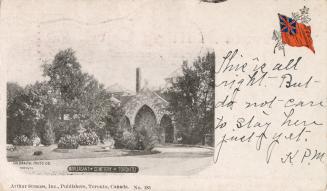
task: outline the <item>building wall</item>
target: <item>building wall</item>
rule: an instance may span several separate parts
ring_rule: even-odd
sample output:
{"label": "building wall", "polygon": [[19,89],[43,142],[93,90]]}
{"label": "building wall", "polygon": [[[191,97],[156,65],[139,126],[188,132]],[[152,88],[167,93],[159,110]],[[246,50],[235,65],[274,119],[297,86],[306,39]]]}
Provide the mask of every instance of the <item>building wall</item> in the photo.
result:
{"label": "building wall", "polygon": [[129,120],[130,124],[132,128],[136,125],[135,122],[137,115],[139,118],[138,114],[141,108],[145,106],[149,108],[153,111],[155,117],[156,125],[159,129],[159,131],[161,142],[165,142],[165,134],[164,129],[160,129],[161,118],[162,119],[164,115],[170,116],[168,111],[166,109],[167,105],[168,107],[168,102],[162,98],[157,94],[147,89],[143,89],[137,94],[133,97],[124,105],[125,115]]}

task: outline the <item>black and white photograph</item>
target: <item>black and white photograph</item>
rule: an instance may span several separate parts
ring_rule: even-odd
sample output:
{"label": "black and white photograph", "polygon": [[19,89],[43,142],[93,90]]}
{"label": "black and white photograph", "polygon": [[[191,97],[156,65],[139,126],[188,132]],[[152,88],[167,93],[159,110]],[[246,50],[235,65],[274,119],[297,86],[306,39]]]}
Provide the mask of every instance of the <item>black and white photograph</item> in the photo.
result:
{"label": "black and white photograph", "polygon": [[[50,15],[37,21],[23,21],[33,24],[35,28],[26,31],[24,44],[21,57],[13,57],[13,64],[8,65],[7,98],[7,158],[9,162],[27,162],[39,161],[51,164],[50,166],[36,166],[21,169],[27,173],[59,175],[64,174],[77,174],[66,169],[69,165],[124,166],[137,166],[138,174],[161,175],[189,175],[196,174],[212,164],[214,137],[215,61],[215,51],[203,44],[204,38],[201,30],[192,20],[184,19],[178,20],[161,14],[162,10],[157,13],[147,13],[142,9],[137,9],[129,14],[118,16],[108,15],[85,22],[77,17],[71,17],[67,12],[59,17]],[[163,30],[168,24],[173,26]],[[152,14],[151,18],[143,17]]]}

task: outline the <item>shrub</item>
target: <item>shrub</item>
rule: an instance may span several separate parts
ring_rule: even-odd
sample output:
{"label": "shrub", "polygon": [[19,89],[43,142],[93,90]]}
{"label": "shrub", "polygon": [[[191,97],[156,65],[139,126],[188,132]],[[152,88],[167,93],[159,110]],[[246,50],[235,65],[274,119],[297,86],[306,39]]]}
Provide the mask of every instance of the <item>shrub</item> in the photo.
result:
{"label": "shrub", "polygon": [[112,136],[111,138],[109,131],[108,133],[104,133],[104,135],[102,135],[102,140],[99,136],[99,139],[101,143],[104,146],[108,148],[113,149],[115,146],[115,140],[114,140]]}
{"label": "shrub", "polygon": [[155,132],[151,130],[131,131],[124,130],[116,132],[119,133],[116,137],[115,144],[115,148],[123,148],[133,150],[142,150],[151,151],[159,141],[158,142],[158,137],[155,133]]}
{"label": "shrub", "polygon": [[77,149],[78,147],[79,146],[77,137],[73,135],[65,135],[61,137],[58,142],[58,148],[61,149]]}
{"label": "shrub", "polygon": [[60,140],[60,138],[68,134],[71,135],[78,134],[78,130],[80,126],[80,122],[77,120],[68,120],[66,121],[59,121],[55,128],[54,127],[55,140],[56,142]]}
{"label": "shrub", "polygon": [[130,132],[126,130],[123,132],[122,143],[125,149],[135,150],[138,149],[138,140],[137,135],[134,130]]}
{"label": "shrub", "polygon": [[39,146],[41,144],[41,140],[37,135],[33,135],[31,139],[32,145],[35,146]]}
{"label": "shrub", "polygon": [[51,145],[55,143],[55,134],[53,128],[50,123],[51,122],[47,121],[44,126],[44,132],[42,138],[42,143],[45,145]]}
{"label": "shrub", "polygon": [[32,141],[25,135],[18,135],[20,136],[16,136],[13,141],[13,145],[21,146],[25,146],[32,145]]}
{"label": "shrub", "polygon": [[103,141],[107,138],[107,134],[108,134],[105,128],[96,128],[96,133],[99,138],[99,142],[103,143]]}
{"label": "shrub", "polygon": [[15,151],[16,149],[16,147],[15,146],[11,144],[7,144],[6,149],[8,151]]}
{"label": "shrub", "polygon": [[115,146],[115,142],[113,138],[111,138],[109,139],[102,140],[104,141],[102,142],[104,146],[111,149],[115,148],[114,144]]}
{"label": "shrub", "polygon": [[97,145],[99,141],[99,138],[95,132],[85,132],[81,133],[78,137],[78,143],[81,145]]}
{"label": "shrub", "polygon": [[138,133],[138,137],[139,143],[142,149],[142,150],[151,151],[155,146],[155,145],[159,143],[159,138],[157,134],[152,130],[148,129],[150,130],[142,130],[139,132]]}
{"label": "shrub", "polygon": [[38,156],[43,154],[43,152],[41,151],[36,151],[32,154]]}
{"label": "shrub", "polygon": [[118,130],[115,137],[114,138],[115,144],[115,148],[123,148],[131,150],[142,150],[143,148],[140,141],[138,134],[136,131],[131,131],[120,129],[122,130]]}
{"label": "shrub", "polygon": [[114,141],[115,141],[114,146],[115,148],[119,149],[124,148],[123,139],[123,134],[124,130],[122,129],[118,129],[115,133],[113,137]]}

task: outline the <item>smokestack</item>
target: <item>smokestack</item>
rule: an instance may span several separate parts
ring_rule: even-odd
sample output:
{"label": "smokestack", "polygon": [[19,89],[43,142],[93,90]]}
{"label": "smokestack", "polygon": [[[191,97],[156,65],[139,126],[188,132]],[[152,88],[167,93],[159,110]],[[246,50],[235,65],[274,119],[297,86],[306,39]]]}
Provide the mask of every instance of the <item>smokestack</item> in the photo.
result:
{"label": "smokestack", "polygon": [[136,68],[136,93],[140,93],[139,92],[141,88],[141,72],[140,68]]}

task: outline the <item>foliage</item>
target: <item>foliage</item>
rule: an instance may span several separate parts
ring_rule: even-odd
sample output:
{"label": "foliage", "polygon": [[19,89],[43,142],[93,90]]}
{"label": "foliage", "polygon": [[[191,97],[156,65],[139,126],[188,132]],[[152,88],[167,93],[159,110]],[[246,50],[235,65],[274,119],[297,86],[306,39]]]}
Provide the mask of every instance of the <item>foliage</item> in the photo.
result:
{"label": "foliage", "polygon": [[155,146],[158,142],[158,137],[154,131],[150,130],[146,130],[144,129],[139,131],[133,130],[129,131],[125,129],[120,129],[115,137],[115,148],[119,148],[120,149],[122,148],[132,150],[142,150],[151,151]]}
{"label": "foliage", "polygon": [[104,146],[109,146],[110,148],[114,148],[115,143],[115,139],[111,136],[110,132],[103,128],[101,129],[100,129],[95,133],[98,135],[100,143],[106,145]]}
{"label": "foliage", "polygon": [[[102,141],[105,132],[114,126],[108,119],[111,115],[115,115],[115,110],[113,109],[113,105],[110,101],[110,94],[106,90],[103,85],[96,80],[93,76],[82,72],[81,67],[75,56],[75,52],[71,49],[67,49],[59,52],[55,57],[52,63],[43,65],[44,75],[45,76],[49,77],[49,84],[54,90],[57,96],[56,111],[56,115],[60,120],[56,129],[57,139],[63,134],[76,134],[78,130],[82,127],[89,131],[97,132]],[[69,119],[64,122],[64,115],[67,115]]]}
{"label": "foliage", "polygon": [[25,135],[18,135],[20,136],[16,136],[13,140],[13,145],[20,146],[28,146],[32,145],[32,141]]}
{"label": "foliage", "polygon": [[17,134],[18,136],[19,130],[19,129],[23,126],[19,124],[21,118],[22,117],[18,116],[18,112],[15,110],[20,108],[13,105],[17,102],[18,98],[16,97],[22,97],[20,96],[24,93],[23,88],[16,83],[14,83],[8,82],[7,85],[7,143],[12,143],[12,141]]}
{"label": "foliage", "polygon": [[74,135],[65,135],[61,137],[58,142],[58,148],[61,149],[77,149],[79,145],[78,142],[78,138]]}
{"label": "foliage", "polygon": [[10,144],[7,144],[6,149],[8,151],[12,151],[10,152],[17,150],[17,149],[14,145]]}
{"label": "foliage", "polygon": [[55,143],[55,134],[53,129],[50,124],[48,120],[44,126],[43,125],[44,129],[41,129],[45,132],[42,133],[43,137],[42,138],[41,143],[45,145],[51,145]]}
{"label": "foliage", "polygon": [[56,54],[52,64],[45,64],[41,67],[43,67],[43,75],[50,78],[49,83],[51,87],[54,87],[56,92],[59,93],[60,97],[64,102],[63,104],[67,103],[70,101],[74,100],[74,98],[80,96],[82,92],[82,88],[84,80],[83,79],[84,76],[81,71],[81,66],[77,60],[75,56],[75,52],[70,48],[65,50],[60,51]]}
{"label": "foliage", "polygon": [[274,49],[273,53],[274,52],[275,53],[277,47],[279,49],[277,50],[282,50],[285,56],[285,44],[282,42],[281,33],[280,31],[274,30],[273,33],[272,41],[273,39],[276,43]]}
{"label": "foliage", "polygon": [[72,135],[78,135],[78,131],[80,127],[80,121],[78,120],[69,120],[65,121],[58,121],[58,122],[54,131],[55,133],[55,139],[57,143],[61,137],[67,134]]}
{"label": "foliage", "polygon": [[[9,143],[15,136],[20,135],[25,135],[30,138],[34,132],[35,134],[35,127],[41,118],[42,117],[41,110],[40,100],[38,97],[36,92],[29,86],[15,93],[17,94],[11,98],[8,103],[7,108],[7,139]],[[12,95],[11,88],[7,88],[7,92]],[[8,82],[7,86],[9,87],[11,86]]]}
{"label": "foliage", "polygon": [[[104,118],[105,123],[104,130],[105,132],[109,132],[110,136],[114,138],[117,134],[119,129],[120,129],[120,124],[122,117],[123,119],[124,113],[122,106],[117,105],[113,104],[112,104],[109,111],[105,117]],[[104,135],[103,133],[102,135]],[[102,137],[101,135],[100,137]]]}
{"label": "foliage", "polygon": [[7,93],[12,96],[8,97],[7,110],[7,142],[9,143],[13,140],[14,136],[24,134],[30,137],[35,134],[39,135],[42,139],[44,131],[44,126],[48,118],[48,114],[51,107],[52,98],[51,95],[51,89],[46,82],[37,82],[32,85],[27,85],[25,88],[19,87],[19,94],[17,90],[12,91],[13,87],[12,83],[7,83]]}
{"label": "foliage", "polygon": [[99,141],[99,138],[95,132],[84,132],[80,134],[79,133],[78,140],[79,145],[97,145]]}
{"label": "foliage", "polygon": [[101,142],[105,148],[110,148],[111,149],[115,148],[115,142],[113,138],[112,137],[108,137]]}
{"label": "foliage", "polygon": [[191,66],[186,62],[183,63],[182,68],[183,74],[175,79],[170,81],[171,85],[164,93],[165,97],[169,100],[168,110],[174,115],[174,117],[178,131],[184,132],[184,139],[182,140],[192,144],[196,144],[202,141],[204,135],[208,133],[212,134],[214,126],[214,98],[215,76],[215,54],[209,52],[203,57],[198,57]]}
{"label": "foliage", "polygon": [[122,149],[122,148],[132,150],[143,150],[144,148],[140,139],[140,135],[137,131],[133,130],[130,131],[125,129],[119,129],[117,132],[117,134],[114,139],[115,139],[115,148]]}
{"label": "foliage", "polygon": [[124,148],[123,139],[123,134],[125,130],[121,128],[119,128],[119,130],[118,128],[113,136],[114,142],[115,140],[114,146],[116,149],[120,149]]}
{"label": "foliage", "polygon": [[311,20],[311,18],[309,16],[309,8],[305,6],[301,9],[300,8],[300,12],[293,12],[292,14],[292,18],[298,22],[300,21],[301,22],[304,24],[308,24]]}
{"label": "foliage", "polygon": [[138,140],[137,133],[134,131],[126,131],[126,129],[123,133],[122,139],[122,143],[121,143],[123,146],[123,148],[130,149],[130,150],[134,150],[138,149]]}
{"label": "foliage", "polygon": [[153,131],[149,129],[148,130],[144,129],[137,133],[137,136],[139,144],[139,149],[147,151],[151,151],[155,146],[156,145],[159,143],[159,139],[156,133]]}
{"label": "foliage", "polygon": [[23,87],[19,86],[17,83],[9,82],[7,84],[7,108],[12,104],[15,99],[16,96],[18,96],[23,93]]}
{"label": "foliage", "polygon": [[31,142],[33,146],[39,146],[41,144],[41,140],[35,133],[31,138]]}
{"label": "foliage", "polygon": [[93,76],[82,72],[81,67],[72,49],[66,49],[58,52],[51,63],[46,63],[42,65],[43,71],[43,75],[49,80],[40,82],[22,87],[15,83],[7,83],[7,142],[11,143],[14,137],[18,135],[25,135],[30,138],[35,133],[41,138],[41,142],[45,145],[49,145],[59,141],[64,134],[76,135],[81,128],[97,133],[99,138],[103,140],[108,131],[112,137],[115,134],[118,127],[120,116],[123,115],[122,108],[111,103],[110,98],[110,93],[106,91],[103,85],[96,80]]}
{"label": "foliage", "polygon": [[41,151],[35,151],[33,154],[33,155],[38,156],[43,154],[43,152]]}

